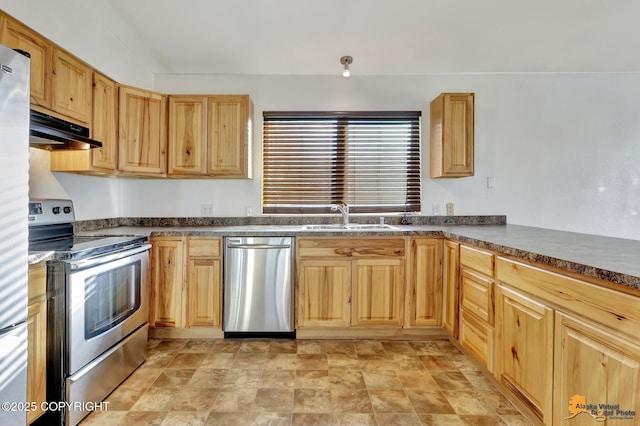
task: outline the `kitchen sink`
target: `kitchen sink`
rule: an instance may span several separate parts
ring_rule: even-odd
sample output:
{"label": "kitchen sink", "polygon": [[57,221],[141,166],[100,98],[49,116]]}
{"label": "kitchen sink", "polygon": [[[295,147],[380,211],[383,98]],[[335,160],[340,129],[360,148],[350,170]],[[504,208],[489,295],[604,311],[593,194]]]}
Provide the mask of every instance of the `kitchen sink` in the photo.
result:
{"label": "kitchen sink", "polygon": [[383,224],[350,224],[346,225],[338,224],[311,224],[309,225],[305,225],[301,228],[304,230],[316,230],[339,231],[347,231],[370,230],[395,230],[399,229],[391,225]]}

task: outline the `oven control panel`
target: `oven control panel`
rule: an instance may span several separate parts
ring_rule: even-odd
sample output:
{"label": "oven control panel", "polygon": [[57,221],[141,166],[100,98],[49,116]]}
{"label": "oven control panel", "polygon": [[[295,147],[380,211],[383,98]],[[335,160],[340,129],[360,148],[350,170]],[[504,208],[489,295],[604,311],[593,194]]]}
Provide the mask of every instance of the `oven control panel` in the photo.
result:
{"label": "oven control panel", "polygon": [[62,223],[69,223],[75,221],[75,216],[72,201],[67,199],[31,199],[29,202],[29,216],[28,214],[29,225],[46,225]]}

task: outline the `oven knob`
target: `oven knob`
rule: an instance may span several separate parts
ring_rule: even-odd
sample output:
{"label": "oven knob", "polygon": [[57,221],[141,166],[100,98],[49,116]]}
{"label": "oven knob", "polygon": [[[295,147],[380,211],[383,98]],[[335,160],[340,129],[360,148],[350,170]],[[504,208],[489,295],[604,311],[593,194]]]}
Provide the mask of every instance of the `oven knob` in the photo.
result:
{"label": "oven knob", "polygon": [[55,214],[59,214],[60,212],[60,207],[58,206],[52,208],[52,213]]}
{"label": "oven knob", "polygon": [[72,213],[71,212],[71,207],[67,206],[63,208],[63,212],[66,214]]}

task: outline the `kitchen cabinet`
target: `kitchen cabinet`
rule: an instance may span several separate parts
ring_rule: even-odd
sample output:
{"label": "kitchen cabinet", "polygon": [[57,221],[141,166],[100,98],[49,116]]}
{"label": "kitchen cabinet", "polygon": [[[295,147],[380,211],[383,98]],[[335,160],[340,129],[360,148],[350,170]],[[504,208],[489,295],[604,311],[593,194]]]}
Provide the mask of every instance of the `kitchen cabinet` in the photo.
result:
{"label": "kitchen cabinet", "polygon": [[427,238],[414,238],[410,239],[409,274],[406,289],[406,314],[405,327],[438,326],[442,324],[442,281],[443,277],[442,266],[442,257],[443,243],[441,239]]}
{"label": "kitchen cabinet", "polygon": [[231,178],[250,178],[252,166],[249,164],[252,132],[253,103],[248,95],[198,95],[194,96],[178,95],[170,95],[169,100],[169,158],[168,173],[173,176],[205,176]]}
{"label": "kitchen cabinet", "polygon": [[50,109],[52,104],[51,97],[51,81],[52,75],[50,71],[52,66],[53,44],[46,39],[14,19],[5,14],[0,11],[0,43],[8,47],[25,51],[29,53],[31,58],[30,63],[31,72],[30,77],[30,96],[31,104]]}
{"label": "kitchen cabinet", "polygon": [[116,82],[97,72],[93,72],[93,95],[92,138],[103,143],[101,148],[86,150],[55,150],[51,152],[50,171],[83,173],[90,174],[114,174],[117,168],[117,155],[118,141],[117,137],[118,109],[118,87]]}
{"label": "kitchen cabinet", "polygon": [[442,93],[431,102],[430,107],[430,178],[448,178],[474,176],[474,93]]}
{"label": "kitchen cabinet", "polygon": [[497,361],[496,376],[512,392],[541,420],[547,424],[551,424],[552,411],[553,367],[553,342],[554,312],[550,307],[519,292],[501,284],[496,291],[496,355]]}
{"label": "kitchen cabinet", "polygon": [[27,411],[27,422],[31,423],[44,413],[43,404],[46,400],[46,358],[47,324],[46,277],[46,266],[44,262],[29,266],[28,291],[27,336],[27,392],[26,401],[36,404],[33,410]]}
{"label": "kitchen cabinet", "polygon": [[118,167],[121,172],[137,175],[160,176],[166,173],[167,167],[166,96],[161,94],[126,86],[119,86],[119,128]]}
{"label": "kitchen cabinet", "polygon": [[92,86],[93,70],[88,66],[72,55],[57,47],[54,47],[52,58],[52,110],[56,112],[90,127],[92,114]]}
{"label": "kitchen cabinet", "polygon": [[443,288],[443,304],[442,325],[454,339],[458,339],[459,307],[458,292],[459,286],[459,250],[460,244],[446,239],[444,243]]}
{"label": "kitchen cabinet", "polygon": [[297,293],[297,328],[317,327],[336,328],[373,326],[378,327],[399,327],[403,325],[405,250],[404,238],[349,238],[345,239],[323,238],[297,238],[297,268],[298,272]]}
{"label": "kitchen cabinet", "polygon": [[150,315],[151,334],[157,337],[189,338],[206,337],[222,337],[221,324],[222,300],[222,259],[220,238],[200,237],[155,237],[151,239],[151,276]]}
{"label": "kitchen cabinet", "polygon": [[351,312],[351,260],[319,259],[303,259],[298,262],[298,296],[297,309],[298,326],[305,327],[349,327]]}
{"label": "kitchen cabinet", "polygon": [[460,245],[460,294],[459,298],[460,308],[459,339],[461,345],[473,353],[478,359],[490,372],[494,372],[494,256],[491,252],[466,245]]}
{"label": "kitchen cabinet", "polygon": [[[557,312],[555,318],[555,349],[553,389],[554,393],[554,424],[562,425],[589,424],[597,423],[590,413],[571,412],[569,403],[576,395],[584,398],[583,403],[598,405],[602,404],[617,405],[621,411],[634,411],[634,415],[628,414],[626,419],[619,420],[620,424],[635,424],[632,419],[638,420],[640,413],[640,346],[637,339],[631,340],[600,325],[574,315]],[[608,414],[599,408],[595,417],[612,417],[616,414]],[[616,420],[608,420],[605,424],[615,424]],[[581,403],[577,398],[573,403]]]}

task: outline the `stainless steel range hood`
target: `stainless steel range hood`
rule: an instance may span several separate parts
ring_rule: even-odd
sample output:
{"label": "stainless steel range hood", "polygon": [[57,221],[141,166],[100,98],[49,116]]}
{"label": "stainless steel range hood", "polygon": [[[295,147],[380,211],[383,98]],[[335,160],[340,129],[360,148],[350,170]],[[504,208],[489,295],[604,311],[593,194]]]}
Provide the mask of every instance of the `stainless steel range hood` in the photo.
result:
{"label": "stainless steel range hood", "polygon": [[102,143],[89,138],[89,129],[85,127],[31,109],[30,122],[30,146],[36,148],[51,150],[81,150],[102,147]]}

